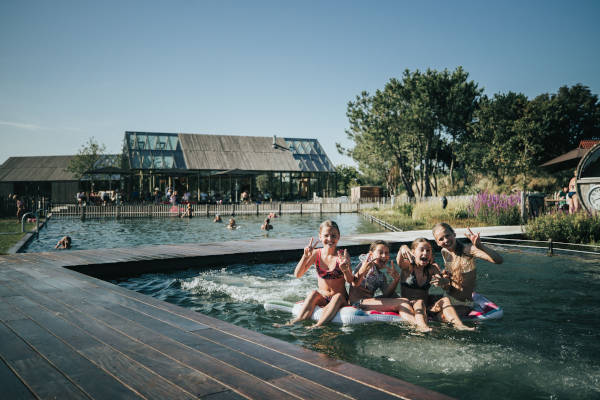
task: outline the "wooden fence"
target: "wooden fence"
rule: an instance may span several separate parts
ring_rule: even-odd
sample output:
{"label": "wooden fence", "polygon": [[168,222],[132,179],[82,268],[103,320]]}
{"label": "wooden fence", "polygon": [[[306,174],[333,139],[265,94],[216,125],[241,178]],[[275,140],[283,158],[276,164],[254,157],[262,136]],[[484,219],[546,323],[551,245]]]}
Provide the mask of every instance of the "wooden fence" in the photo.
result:
{"label": "wooden fence", "polygon": [[[258,204],[192,204],[193,216],[236,215],[268,215],[269,213],[284,214],[327,213],[358,213],[361,208],[376,207],[381,204],[375,203],[330,203],[295,203],[274,202]],[[174,206],[170,205],[152,205],[148,204],[126,205],[94,205],[80,206],[76,204],[52,205],[51,212],[53,218],[126,218],[149,217],[179,217],[187,210],[185,205]]]}

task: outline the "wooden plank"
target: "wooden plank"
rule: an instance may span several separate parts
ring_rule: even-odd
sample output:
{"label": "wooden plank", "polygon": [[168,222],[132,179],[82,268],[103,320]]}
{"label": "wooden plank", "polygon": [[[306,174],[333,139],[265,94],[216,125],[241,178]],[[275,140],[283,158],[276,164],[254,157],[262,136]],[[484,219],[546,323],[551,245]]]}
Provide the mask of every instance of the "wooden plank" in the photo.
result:
{"label": "wooden plank", "polygon": [[96,399],[140,399],[141,397],[110,375],[85,358],[30,319],[9,321],[7,325],[33,348],[56,367],[62,374],[68,377],[90,396]]}
{"label": "wooden plank", "polygon": [[[237,368],[206,353],[200,352],[169,337],[158,334],[152,330],[132,322],[104,309],[83,303],[77,307],[84,313],[105,322],[114,328],[175,358],[179,361],[220,381],[234,388],[241,393],[254,398],[294,398],[286,393],[281,391],[245,370],[251,366],[253,372],[258,373],[263,377],[273,378],[282,376],[286,373],[264,364],[257,368],[257,360],[248,359],[240,355],[235,361],[241,368]],[[170,330],[168,334],[172,336],[175,335],[179,339],[192,339],[197,343],[201,338],[194,338],[192,334],[181,331],[167,325]],[[213,347],[212,352],[217,355],[221,350]],[[75,299],[66,299],[67,303]],[[225,357],[232,358],[232,354]],[[152,325],[157,324],[153,320]],[[243,359],[247,359],[244,365]]]}
{"label": "wooden plank", "polygon": [[[85,315],[72,310],[49,298],[44,298],[41,294],[32,292],[24,287],[24,291],[27,296],[26,300],[34,305],[22,301],[18,305],[21,310],[26,313],[48,329],[54,334],[70,344],[84,356],[145,396],[153,397],[153,393],[148,393],[147,384],[154,382],[166,387],[165,379],[200,396],[225,390],[224,386],[215,382],[207,376],[182,365],[169,358],[162,353],[119,333],[91,318]],[[101,360],[108,362],[112,359],[116,360],[115,365],[98,363],[96,353],[102,348],[107,357]],[[141,377],[132,374],[129,370],[140,370]],[[38,311],[48,306],[52,312],[48,313]],[[152,370],[156,374],[147,374],[146,369]],[[162,389],[158,394],[168,396]],[[33,303],[32,298],[38,301],[37,305]],[[120,366],[128,367],[121,370]]]}
{"label": "wooden plank", "polygon": [[58,371],[42,357],[32,349],[18,336],[2,323],[0,323],[0,357],[5,364],[18,375],[21,381],[25,382],[32,392],[37,396],[43,398],[78,399],[88,399],[89,397]]}
{"label": "wooden plank", "polygon": [[34,395],[19,377],[9,368],[7,364],[0,360],[0,386],[2,393],[2,397],[6,399],[35,399]]}
{"label": "wooden plank", "polygon": [[[109,306],[107,309],[149,328],[181,342],[204,353],[235,366],[263,379],[278,380],[277,376],[265,375],[265,363],[276,366],[287,372],[297,374],[317,382],[326,381],[328,386],[336,391],[346,393],[359,393],[369,398],[380,399],[396,398],[380,391],[363,385],[338,374],[317,368],[312,364],[304,363],[278,352],[232,336],[221,332],[217,332],[211,329],[204,329],[195,332],[198,335],[211,341],[199,341],[198,338],[182,332],[178,332],[175,328],[160,321],[154,321],[147,315],[140,314],[120,305],[118,306]],[[231,350],[237,350],[245,355],[242,356]],[[292,387],[283,389],[290,391],[298,388]],[[145,334],[143,330],[139,335],[143,337]],[[226,347],[218,346],[223,343]],[[132,307],[137,305],[133,302]],[[154,310],[149,311],[157,314]],[[249,354],[252,358],[245,356]]]}

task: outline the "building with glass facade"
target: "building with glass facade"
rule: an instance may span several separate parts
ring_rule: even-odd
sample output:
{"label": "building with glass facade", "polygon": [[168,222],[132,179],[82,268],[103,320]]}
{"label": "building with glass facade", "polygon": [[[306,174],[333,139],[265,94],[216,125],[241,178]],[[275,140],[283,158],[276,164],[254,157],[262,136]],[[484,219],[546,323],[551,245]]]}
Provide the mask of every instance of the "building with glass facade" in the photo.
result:
{"label": "building with glass facade", "polygon": [[296,200],[312,198],[314,195],[328,197],[336,195],[336,181],[335,168],[316,139],[238,136],[195,134],[139,132],[125,132],[126,152],[131,176],[124,183],[130,193],[144,199],[157,189],[161,194],[171,187],[180,194],[189,192],[193,200],[234,202],[239,201],[242,193],[246,191],[252,199]]}

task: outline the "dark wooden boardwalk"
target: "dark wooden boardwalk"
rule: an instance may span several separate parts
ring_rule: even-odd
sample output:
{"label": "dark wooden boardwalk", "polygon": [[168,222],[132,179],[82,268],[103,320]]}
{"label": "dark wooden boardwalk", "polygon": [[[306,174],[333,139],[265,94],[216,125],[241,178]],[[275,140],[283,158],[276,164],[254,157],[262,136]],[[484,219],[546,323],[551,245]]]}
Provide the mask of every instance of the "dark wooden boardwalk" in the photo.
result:
{"label": "dark wooden boardwalk", "polygon": [[[66,268],[78,269],[101,276],[129,274],[169,266],[220,263],[233,257],[267,260],[278,254],[297,256],[306,240],[263,240],[195,245],[152,246],[135,248],[70,251],[0,256],[0,398],[13,399],[29,398],[66,399],[74,398],[109,399],[145,398],[154,399],[202,398],[211,399],[298,399],[391,399],[404,398],[445,399],[449,397],[400,380],[311,351],[120,287]],[[345,240],[348,246],[364,246],[372,238],[356,237]]]}

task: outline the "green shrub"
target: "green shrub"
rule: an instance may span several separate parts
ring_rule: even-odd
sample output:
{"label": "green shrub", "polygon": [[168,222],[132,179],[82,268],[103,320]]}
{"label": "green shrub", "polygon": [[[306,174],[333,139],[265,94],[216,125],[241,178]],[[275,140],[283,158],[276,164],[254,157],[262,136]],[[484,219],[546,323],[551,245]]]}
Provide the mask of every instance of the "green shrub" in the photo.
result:
{"label": "green shrub", "polygon": [[395,207],[401,214],[407,216],[412,217],[413,211],[413,204],[411,203],[403,203]]}
{"label": "green shrub", "polygon": [[597,213],[593,215],[583,212],[571,215],[565,213],[559,212],[557,213],[544,215],[530,221],[526,227],[526,233],[528,237],[533,240],[546,240],[551,239],[558,242],[579,243],[584,244],[600,242],[600,214]]}

